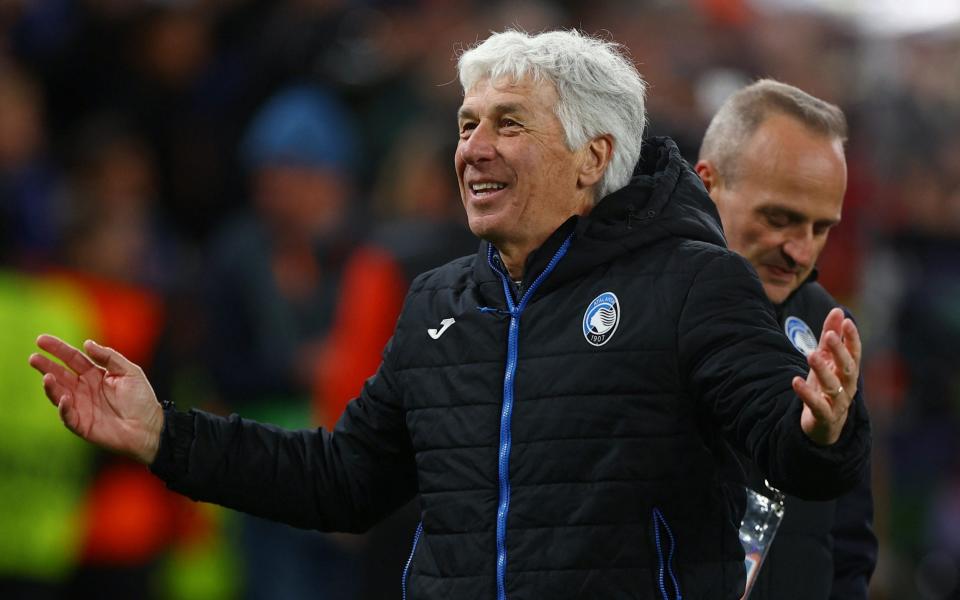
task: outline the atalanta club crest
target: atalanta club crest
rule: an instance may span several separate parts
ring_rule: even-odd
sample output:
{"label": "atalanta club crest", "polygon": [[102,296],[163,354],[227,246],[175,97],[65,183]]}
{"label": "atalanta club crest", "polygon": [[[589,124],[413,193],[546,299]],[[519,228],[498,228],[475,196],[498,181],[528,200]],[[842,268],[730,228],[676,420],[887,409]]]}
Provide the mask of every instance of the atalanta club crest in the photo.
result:
{"label": "atalanta club crest", "polygon": [[788,338],[798,351],[800,351],[804,356],[808,356],[817,348],[818,342],[817,338],[809,326],[802,320],[794,316],[789,316],[784,323],[784,330]]}
{"label": "atalanta club crest", "polygon": [[620,307],[617,296],[612,292],[604,292],[598,296],[588,305],[583,318],[582,328],[585,339],[591,344],[598,347],[607,343],[617,330],[620,318]]}

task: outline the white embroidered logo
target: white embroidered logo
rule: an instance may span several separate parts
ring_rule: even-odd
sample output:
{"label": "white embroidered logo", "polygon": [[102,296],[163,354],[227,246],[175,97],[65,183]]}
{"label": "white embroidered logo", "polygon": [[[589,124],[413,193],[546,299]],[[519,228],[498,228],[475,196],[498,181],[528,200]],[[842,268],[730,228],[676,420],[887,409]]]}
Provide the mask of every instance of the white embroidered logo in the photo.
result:
{"label": "white embroidered logo", "polygon": [[439,329],[431,328],[427,330],[430,337],[435,340],[440,338],[447,329],[455,323],[455,318],[446,318],[441,321],[441,328]]}
{"label": "white embroidered logo", "polygon": [[595,298],[588,306],[583,319],[582,328],[585,339],[594,346],[602,346],[612,337],[618,326],[620,318],[620,307],[617,296],[612,292],[604,292]]}
{"label": "white embroidered logo", "polygon": [[818,342],[817,338],[809,326],[802,320],[794,316],[789,316],[784,323],[784,330],[788,338],[798,351],[800,351],[804,356],[808,356],[817,348]]}

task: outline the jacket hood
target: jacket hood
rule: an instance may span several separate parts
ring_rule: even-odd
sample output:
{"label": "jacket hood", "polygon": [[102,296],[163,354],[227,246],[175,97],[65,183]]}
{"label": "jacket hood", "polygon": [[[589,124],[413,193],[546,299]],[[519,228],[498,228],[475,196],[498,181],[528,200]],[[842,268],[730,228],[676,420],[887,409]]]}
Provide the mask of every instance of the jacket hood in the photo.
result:
{"label": "jacket hood", "polygon": [[[540,248],[529,255],[524,273],[524,288],[543,270],[565,239],[573,232],[572,243],[567,253],[541,287],[542,291],[587,272],[624,254],[672,237],[701,241],[720,246],[726,245],[718,213],[699,177],[682,157],[676,143],[667,137],[654,137],[644,141],[640,158],[628,185],[603,198],[586,217],[570,217]],[[477,275],[483,279],[496,277],[486,263],[487,242],[483,242],[477,257]]]}

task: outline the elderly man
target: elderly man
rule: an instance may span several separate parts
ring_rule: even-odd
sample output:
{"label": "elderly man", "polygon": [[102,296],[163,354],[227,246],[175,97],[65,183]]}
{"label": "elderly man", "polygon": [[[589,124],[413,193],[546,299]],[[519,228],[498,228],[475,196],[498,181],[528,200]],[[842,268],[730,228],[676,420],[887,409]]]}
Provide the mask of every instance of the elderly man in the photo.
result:
{"label": "elderly man", "polygon": [[774,484],[803,497],[831,499],[855,485],[869,451],[869,430],[856,394],[861,346],[856,328],[839,310],[829,313],[818,348],[804,361],[779,330],[755,274],[744,259],[726,249],[713,203],[671,140],[642,141],[644,81],[615,45],[568,31],[532,36],[512,31],[493,35],[460,57],[459,70],[465,96],[458,118],[460,139],[454,160],[470,228],[483,240],[479,253],[421,275],[413,284],[381,365],[332,431],[285,431],[243,420],[161,408],[140,369],[109,349],[87,341],[84,353],[44,335],[38,343],[66,366],[36,353],[30,358],[67,427],[95,443],[137,456],[175,491],[299,526],[330,530],[361,531],[419,493],[422,516],[401,581],[404,596],[418,599],[651,598],[738,599],[744,588],[743,554],[736,534],[743,498],[732,497],[724,475],[736,449],[748,455]]}
{"label": "elderly man", "polygon": [[[747,258],[757,271],[768,298],[775,304],[778,320],[795,347],[806,355],[815,349],[823,318],[839,304],[816,282],[815,264],[831,229],[840,219],[847,178],[843,146],[846,136],[846,122],[841,110],[790,85],[763,79],[733,94],[714,116],[705,135],[696,169],[717,207],[722,220],[729,248]],[[751,593],[750,599],[837,600],[866,600],[868,583],[877,559],[877,542],[872,530],[872,498],[867,471],[857,489],[833,502],[809,502],[787,495],[784,519]],[[752,486],[763,492],[763,478],[753,469]]]}

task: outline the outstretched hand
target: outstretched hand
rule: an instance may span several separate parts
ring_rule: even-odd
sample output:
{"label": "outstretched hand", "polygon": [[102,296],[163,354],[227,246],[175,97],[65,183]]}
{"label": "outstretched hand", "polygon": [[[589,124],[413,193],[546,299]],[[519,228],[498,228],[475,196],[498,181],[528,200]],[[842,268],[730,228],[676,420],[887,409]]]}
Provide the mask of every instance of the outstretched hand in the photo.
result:
{"label": "outstretched hand", "polygon": [[795,377],[792,382],[793,388],[804,404],[801,420],[801,426],[805,434],[818,445],[829,445],[835,443],[839,438],[847,418],[850,406],[857,391],[861,354],[861,342],[857,328],[851,319],[845,318],[842,309],[833,308],[826,318],[818,346],[807,358],[810,370],[806,379]]}
{"label": "outstretched hand", "polygon": [[31,354],[29,364],[43,375],[43,388],[50,401],[58,407],[61,420],[69,430],[86,440],[106,449],[127,455],[147,464],[152,463],[157,453],[164,418],[162,409],[151,386],[140,367],[128,360],[118,352],[89,340],[83,344],[85,353],[53,336],[43,334],[36,339],[38,347],[62,362],[57,362],[40,353]]}
{"label": "outstretched hand", "polygon": [[857,393],[857,382],[860,376],[860,335],[852,320],[845,318],[841,309],[833,308],[823,323],[823,331],[816,349],[807,358],[810,370],[805,381],[802,377],[793,377],[793,389],[803,402],[803,413],[800,418],[800,425],[804,433],[815,443],[825,446],[832,444],[839,439],[850,410],[850,404]]}

